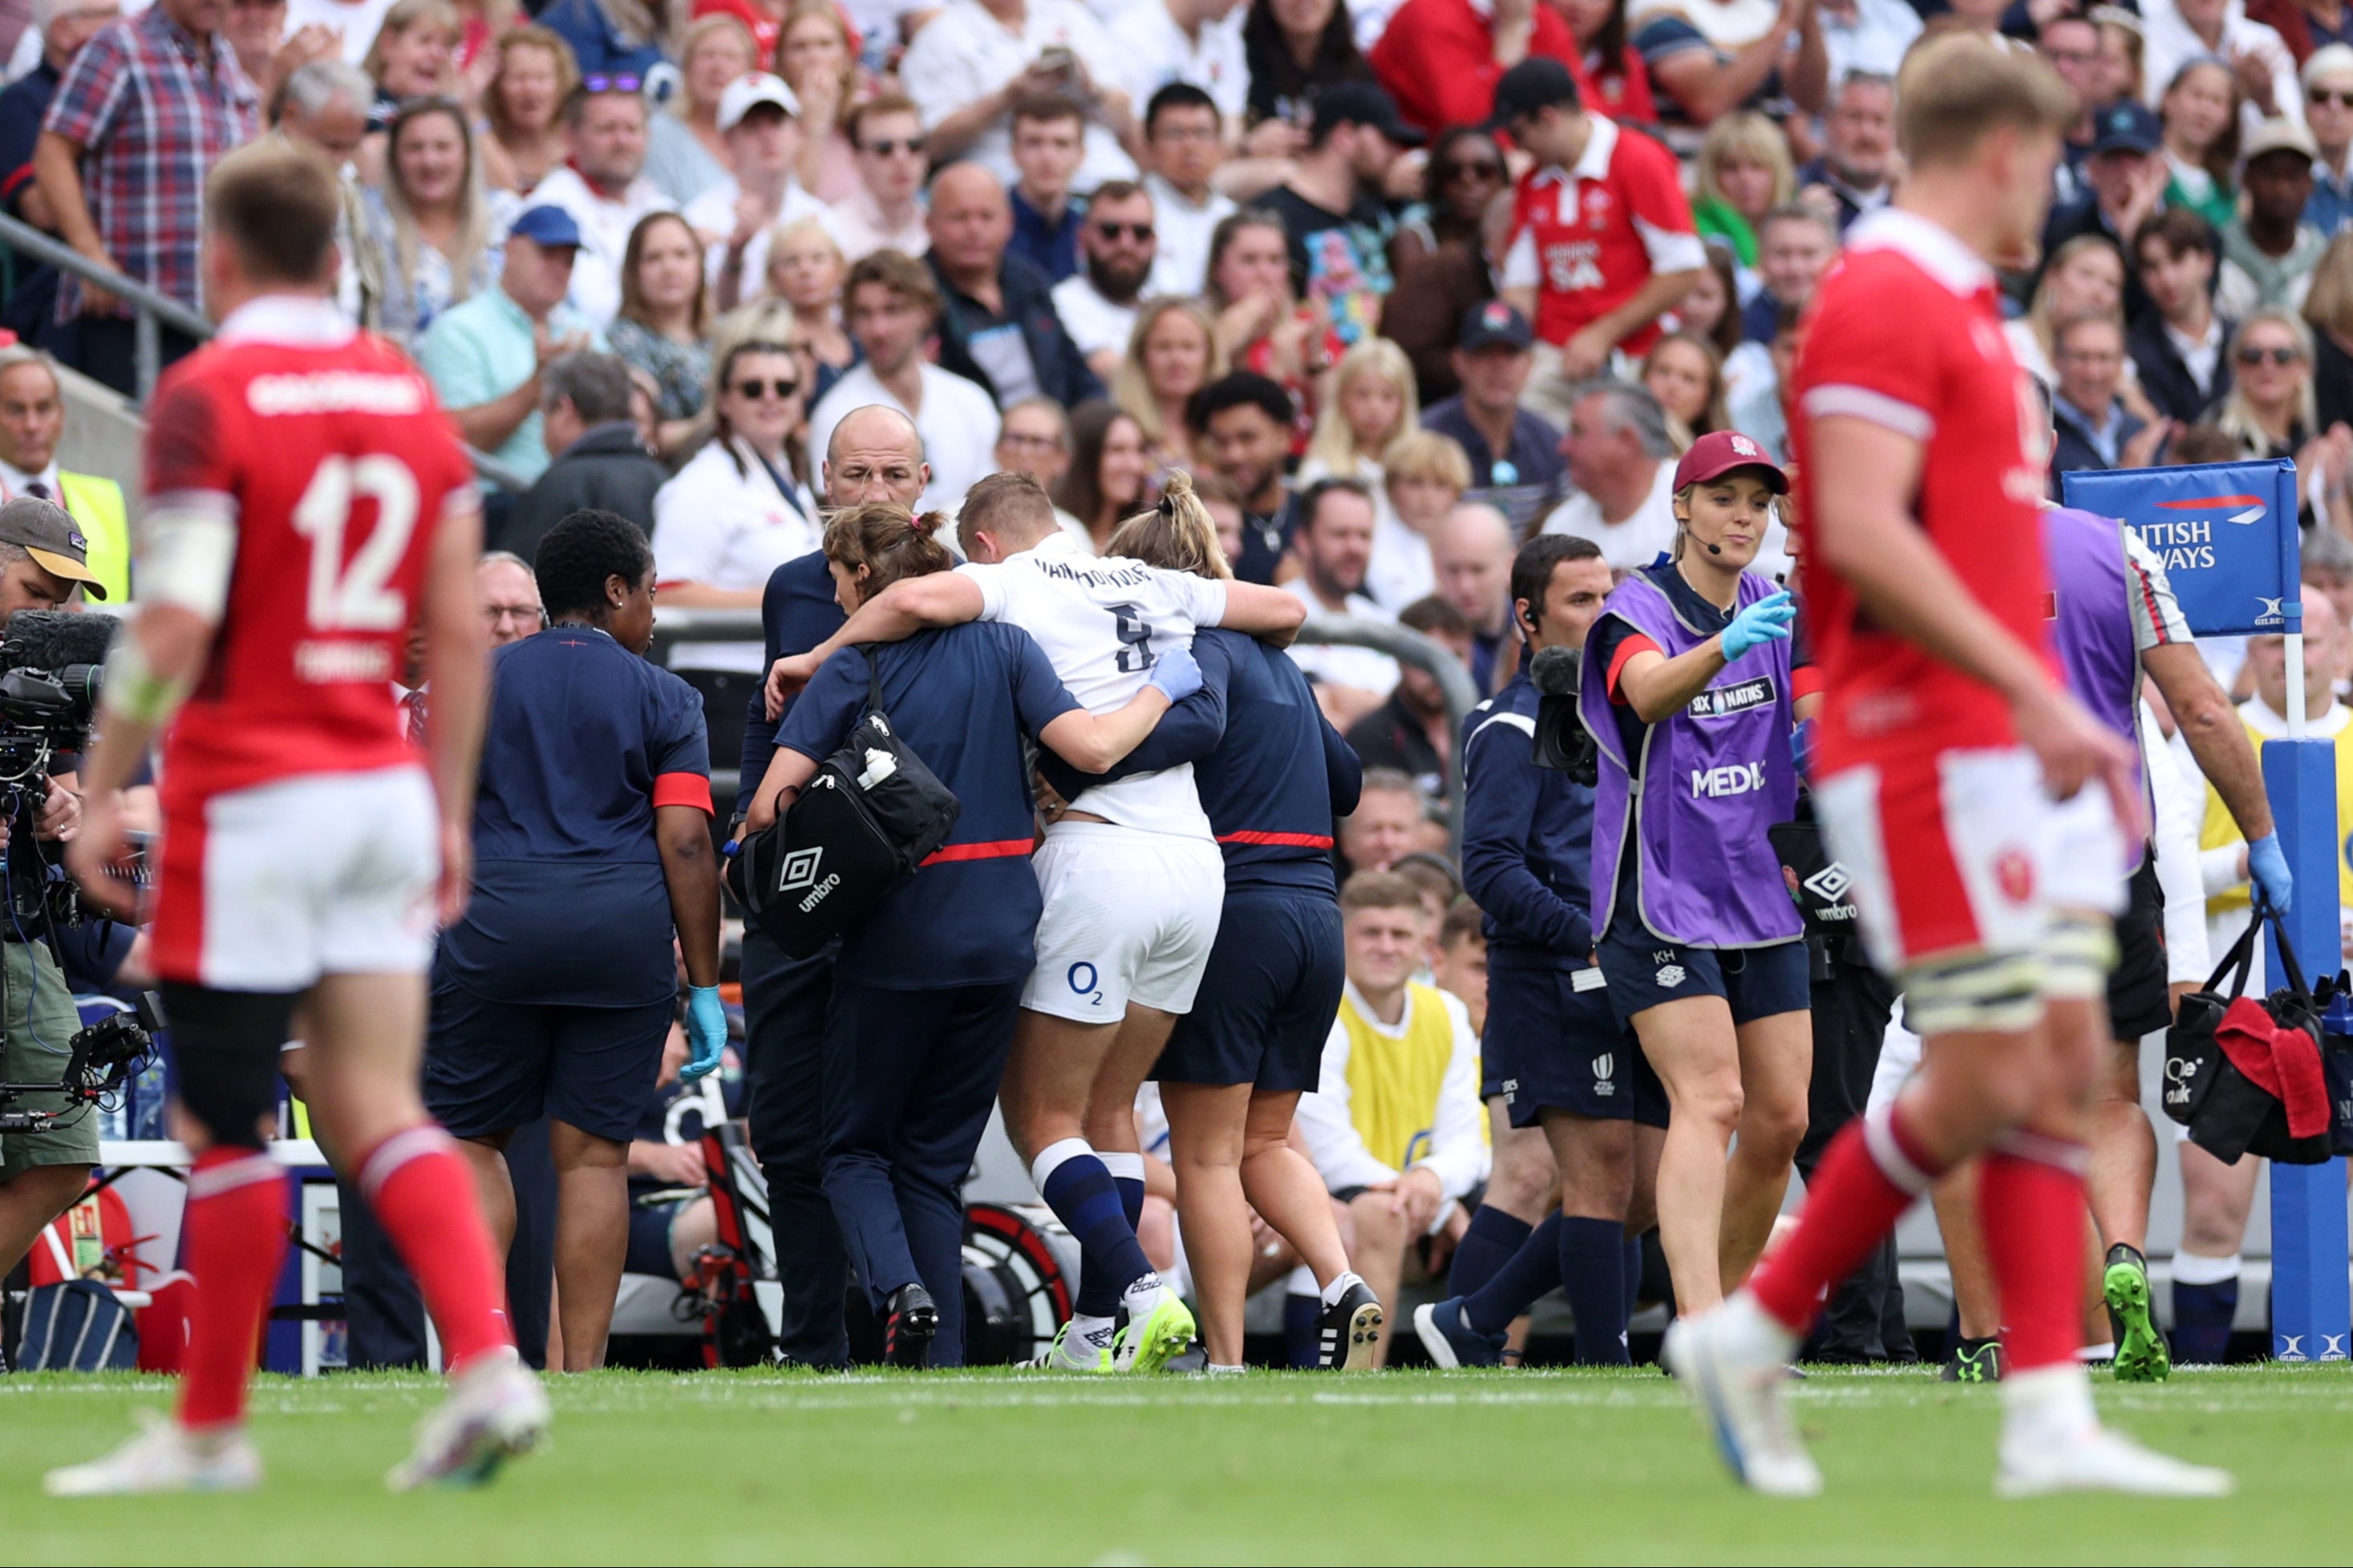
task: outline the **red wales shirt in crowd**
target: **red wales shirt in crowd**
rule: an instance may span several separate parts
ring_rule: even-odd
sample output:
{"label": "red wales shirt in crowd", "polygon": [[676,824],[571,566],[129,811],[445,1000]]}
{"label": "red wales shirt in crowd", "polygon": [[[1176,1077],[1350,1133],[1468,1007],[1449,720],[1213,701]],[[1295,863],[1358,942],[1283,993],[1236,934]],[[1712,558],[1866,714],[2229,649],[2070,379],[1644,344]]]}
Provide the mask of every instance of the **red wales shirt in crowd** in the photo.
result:
{"label": "red wales shirt in crowd", "polygon": [[[1948,230],[1908,211],[1888,207],[1855,224],[1840,265],[1822,281],[1794,378],[1791,449],[1798,453],[1801,540],[1810,493],[1837,478],[1824,472],[1809,446],[1813,421],[1836,415],[1869,420],[1921,443],[1923,462],[1912,512],[1967,589],[2021,642],[2047,652],[2045,575],[2038,517],[2048,443],[2044,421],[2005,341],[1991,270]],[[2006,700],[1907,641],[1873,627],[1846,582],[1831,571],[1808,571],[1806,617],[1827,695],[1818,743],[1818,776],[1858,762],[2012,745],[2013,726]]]}
{"label": "red wales shirt in crowd", "polygon": [[[1564,344],[1579,330],[1632,299],[1652,275],[1702,267],[1705,257],[1673,156],[1662,143],[1597,114],[1590,116],[1591,136],[1574,168],[1543,167],[1523,177],[1516,190],[1514,234],[1503,267],[1502,287],[1535,290],[1535,334],[1546,344]],[[1650,322],[1626,336],[1620,345],[1630,355],[1647,352],[1661,330]]]}

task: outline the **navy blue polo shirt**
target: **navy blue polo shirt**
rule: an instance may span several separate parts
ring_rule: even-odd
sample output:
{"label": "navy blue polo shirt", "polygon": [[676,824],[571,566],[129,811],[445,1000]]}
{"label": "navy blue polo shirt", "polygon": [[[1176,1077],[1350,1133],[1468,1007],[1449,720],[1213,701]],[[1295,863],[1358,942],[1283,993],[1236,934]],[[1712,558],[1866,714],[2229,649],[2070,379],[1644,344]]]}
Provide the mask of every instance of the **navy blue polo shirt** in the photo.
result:
{"label": "navy blue polo shirt", "polygon": [[1482,911],[1491,963],[1581,968],[1589,963],[1593,942],[1590,888],[1594,789],[1573,781],[1567,773],[1538,767],[1534,756],[1534,730],[1542,701],[1525,665],[1501,693],[1472,712],[1461,755],[1463,887]]}
{"label": "navy blue polo shirt", "polygon": [[[846,619],[835,599],[833,584],[823,551],[813,550],[774,569],[763,595],[764,671],[780,658],[808,652],[840,630]],[[783,716],[772,721],[766,715],[762,687],[755,684],[748,698],[735,816],[744,816],[772,758]],[[787,698],[785,712],[789,714],[792,699]]]}
{"label": "navy blue polo shirt", "polygon": [[[1034,935],[1043,905],[1029,859],[1035,834],[1031,786],[1021,742],[1079,705],[1029,633],[1003,623],[976,622],[917,634],[903,642],[876,645],[883,707],[898,735],[958,800],[963,809],[951,841],[844,934],[837,972],[840,978],[881,989],[912,991],[1002,983],[1024,977],[1035,965]],[[866,708],[870,669],[864,652],[847,648],[828,658],[786,715],[776,743],[820,763],[837,749]]]}
{"label": "navy blue polo shirt", "polygon": [[708,745],[702,700],[690,685],[592,628],[564,624],[497,651],[473,826],[476,886],[465,917],[441,937],[439,972],[481,996],[511,1003],[619,1007],[657,1003],[676,994],[672,912],[655,833],[655,807],[681,803],[710,810]]}

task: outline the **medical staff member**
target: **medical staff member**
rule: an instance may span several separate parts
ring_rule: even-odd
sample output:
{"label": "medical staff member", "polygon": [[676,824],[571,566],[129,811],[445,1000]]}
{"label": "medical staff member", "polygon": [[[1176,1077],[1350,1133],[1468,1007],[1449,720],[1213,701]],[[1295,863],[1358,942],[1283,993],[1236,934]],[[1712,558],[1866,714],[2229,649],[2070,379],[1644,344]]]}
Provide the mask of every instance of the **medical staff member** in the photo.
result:
{"label": "medical staff member", "polygon": [[1613,1010],[1632,1026],[1666,1090],[1671,1112],[1656,1178],[1659,1226],[1682,1315],[1711,1308],[1756,1265],[1780,1204],[1806,1122],[1810,1054],[1809,968],[1799,913],[1788,895],[1767,830],[1793,817],[1797,792],[1789,594],[1748,567],[1766,536],[1788,480],[1754,440],[1727,430],[1701,437],[1680,461],[1673,480],[1674,555],[1630,575],[1609,598],[1586,644],[1580,694],[1581,720],[1600,748],[1591,864],[1599,961]]}
{"label": "medical staff member", "polygon": [[[776,820],[868,709],[871,673],[879,672],[882,713],[963,807],[950,841],[843,934],[826,1035],[824,1183],[857,1273],[884,1325],[885,1358],[901,1366],[963,1364],[962,1187],[996,1097],[1035,950],[1041,892],[1029,863],[1035,825],[1022,739],[1032,736],[1086,771],[1098,773],[1127,755],[1174,702],[1198,688],[1198,670],[1182,648],[1163,652],[1145,688],[1123,706],[1096,716],[1080,707],[1029,634],[1003,622],[972,622],[840,652],[826,661],[787,714],[746,823],[754,832]],[[955,562],[935,535],[942,518],[878,503],[837,511],[827,526],[824,550],[841,607],[849,613],[898,579],[951,571]]]}
{"label": "medical staff member", "polygon": [[682,680],[644,659],[653,630],[654,558],[638,527],[613,513],[582,510],[552,527],[540,546],[534,571],[550,627],[497,652],[473,827],[475,886],[464,917],[441,936],[424,1070],[427,1105],[468,1152],[501,1254],[513,1239],[514,1199],[501,1152],[515,1129],[547,1115],[558,1186],[555,1267],[565,1371],[601,1367],[628,1239],[627,1150],[655,1086],[678,991],[673,935],[689,979],[690,1078],[718,1066],[727,1034],[719,992],[720,884],[709,829],[712,806],[702,702]]}

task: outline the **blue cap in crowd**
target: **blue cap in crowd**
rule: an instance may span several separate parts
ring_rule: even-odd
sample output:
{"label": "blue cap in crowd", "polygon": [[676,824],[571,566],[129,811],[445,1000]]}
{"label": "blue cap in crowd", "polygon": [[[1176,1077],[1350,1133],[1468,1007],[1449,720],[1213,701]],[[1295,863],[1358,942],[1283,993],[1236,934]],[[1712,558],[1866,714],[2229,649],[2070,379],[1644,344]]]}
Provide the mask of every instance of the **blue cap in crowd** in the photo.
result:
{"label": "blue cap in crowd", "polygon": [[1533,334],[1527,320],[1511,306],[1497,299],[1486,302],[1466,316],[1459,334],[1457,346],[1461,352],[1472,353],[1499,345],[1524,351],[1532,347]]}
{"label": "blue cap in crowd", "polygon": [[579,247],[583,238],[575,219],[565,208],[553,205],[543,204],[528,208],[515,219],[509,232],[547,248]]}
{"label": "blue cap in crowd", "polygon": [[2154,152],[2162,144],[2160,122],[2155,112],[2136,100],[2122,100],[2100,109],[2094,115],[2092,153],[2095,155],[2115,151],[2129,151],[2144,154]]}

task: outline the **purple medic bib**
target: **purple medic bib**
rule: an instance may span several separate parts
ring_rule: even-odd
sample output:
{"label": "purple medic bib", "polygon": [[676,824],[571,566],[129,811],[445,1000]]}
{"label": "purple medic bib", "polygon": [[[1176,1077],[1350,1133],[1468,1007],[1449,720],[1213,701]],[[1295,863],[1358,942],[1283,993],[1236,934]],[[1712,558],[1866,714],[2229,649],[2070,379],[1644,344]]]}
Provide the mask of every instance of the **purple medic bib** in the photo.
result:
{"label": "purple medic bib", "polygon": [[[1602,630],[1614,616],[1648,638],[1670,659],[1697,648],[1716,634],[1686,622],[1649,574],[1674,570],[1665,564],[1629,577],[1610,596],[1588,640],[1580,688],[1580,716],[1601,751],[1593,833],[1593,892],[1599,907],[1596,932],[1609,930],[1620,890],[1620,865],[1630,840],[1638,854],[1631,914],[1653,935],[1700,948],[1738,948],[1779,944],[1802,937],[1801,916],[1788,892],[1767,829],[1793,818],[1798,783],[1792,754],[1791,641],[1769,641],[1725,666],[1683,711],[1642,729],[1640,754],[1630,758],[1612,714],[1607,664],[1597,655]],[[1743,572],[1736,610],[1778,592],[1779,586],[1754,572]]]}

